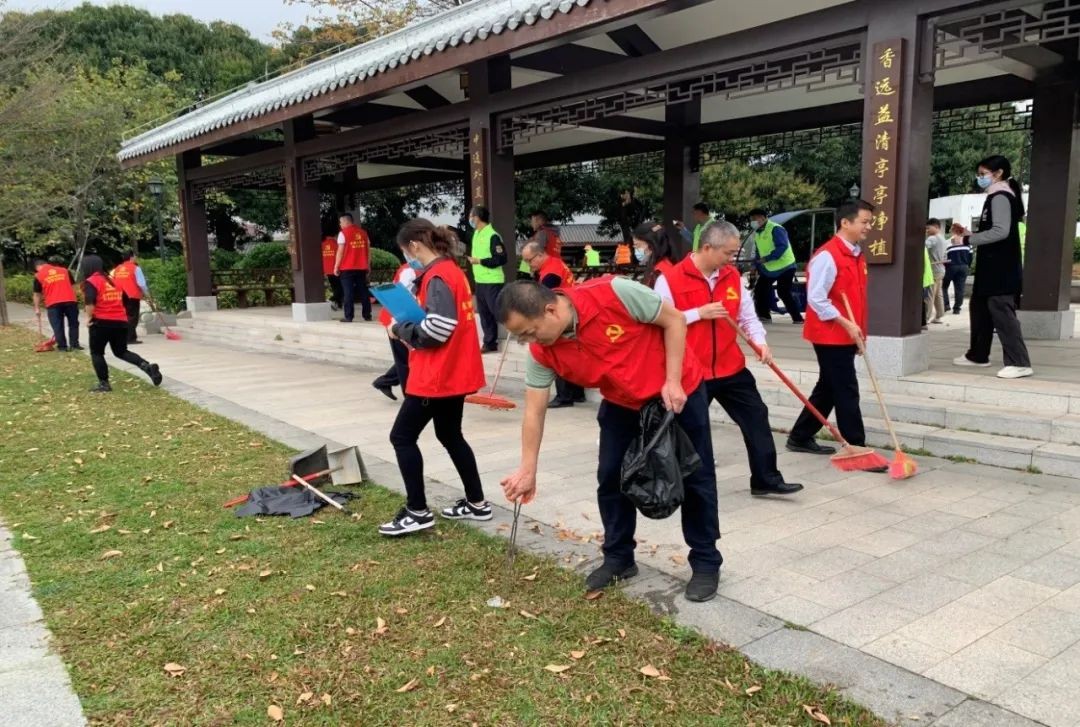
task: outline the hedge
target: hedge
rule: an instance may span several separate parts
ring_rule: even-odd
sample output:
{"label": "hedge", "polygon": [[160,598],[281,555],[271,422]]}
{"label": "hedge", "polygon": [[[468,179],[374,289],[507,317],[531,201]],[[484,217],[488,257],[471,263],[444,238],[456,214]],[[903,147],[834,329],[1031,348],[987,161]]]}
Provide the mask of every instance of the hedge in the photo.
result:
{"label": "hedge", "polygon": [[260,243],[255,245],[243,255],[236,266],[241,269],[278,269],[291,270],[291,258],[287,246],[282,243]]}
{"label": "hedge", "polygon": [[33,289],[33,276],[26,274],[17,274],[7,277],[5,281],[6,295],[9,301],[31,305],[33,301],[32,297]]}
{"label": "hedge", "polygon": [[185,307],[187,291],[187,273],[184,259],[180,257],[171,257],[163,261],[158,258],[151,258],[141,259],[139,263],[145,275],[149,289],[157,305],[166,312],[178,312]]}

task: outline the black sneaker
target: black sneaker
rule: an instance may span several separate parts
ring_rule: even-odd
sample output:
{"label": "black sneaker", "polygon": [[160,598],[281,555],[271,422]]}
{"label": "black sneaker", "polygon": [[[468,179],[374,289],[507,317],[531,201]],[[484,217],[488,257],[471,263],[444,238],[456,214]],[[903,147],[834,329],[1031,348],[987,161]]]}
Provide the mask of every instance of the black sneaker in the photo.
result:
{"label": "black sneaker", "polygon": [[759,497],[775,495],[788,495],[804,490],[803,484],[795,483],[780,482],[774,485],[768,485],[756,488],[751,486],[751,492],[752,496]]}
{"label": "black sneaker", "polygon": [[557,398],[553,398],[548,405],[548,409],[553,409],[569,407],[573,407],[575,403],[571,400],[565,400]]}
{"label": "black sneaker", "polygon": [[463,498],[458,500],[454,505],[443,509],[440,514],[445,518],[453,520],[463,520],[468,519],[482,521],[492,520],[492,512],[490,504],[486,502],[480,507],[475,506]]}
{"label": "black sneaker", "polygon": [[70,349],[66,347],[57,346],[54,350],[58,352],[68,352]]}
{"label": "black sneaker", "polygon": [[92,393],[107,393],[112,391],[111,384],[107,381],[100,381],[96,386],[89,390],[91,394]]}
{"label": "black sneaker", "polygon": [[389,386],[380,386],[377,382],[373,382],[373,388],[380,392],[385,396],[392,400],[396,401],[397,397]]}
{"label": "black sneaker", "polygon": [[816,440],[812,439],[805,441],[796,441],[789,438],[786,443],[786,449],[790,451],[795,452],[823,455],[830,455],[835,454],[836,450],[834,447],[817,444]]}
{"label": "black sneaker", "polygon": [[619,581],[635,577],[639,572],[638,567],[634,564],[624,567],[605,562],[589,574],[586,579],[585,584],[587,591],[594,591],[603,589],[613,585]]}
{"label": "black sneaker", "polygon": [[84,350],[84,347],[78,344],[77,344],[70,346],[69,350],[72,351],[80,351]]}
{"label": "black sneaker", "polygon": [[160,372],[158,364],[150,364],[148,363],[141,366],[140,367],[150,378],[154,386],[159,386],[162,382],[163,378]]}
{"label": "black sneaker", "polygon": [[685,591],[685,596],[687,600],[697,602],[703,602],[708,601],[715,597],[718,588],[719,580],[719,572],[711,572],[695,571],[687,585]]}
{"label": "black sneaker", "polygon": [[434,516],[428,509],[421,513],[413,513],[407,507],[403,507],[392,520],[379,526],[379,533],[385,536],[395,537],[424,530],[434,526]]}

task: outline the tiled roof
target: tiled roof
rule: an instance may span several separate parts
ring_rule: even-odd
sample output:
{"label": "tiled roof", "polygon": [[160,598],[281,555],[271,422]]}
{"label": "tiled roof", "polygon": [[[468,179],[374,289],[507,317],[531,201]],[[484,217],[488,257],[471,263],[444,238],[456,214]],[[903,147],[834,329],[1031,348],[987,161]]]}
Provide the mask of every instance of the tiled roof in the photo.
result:
{"label": "tiled roof", "polygon": [[558,227],[560,240],[565,244],[577,246],[589,243],[612,244],[622,243],[622,235],[609,235],[598,232],[598,224],[576,223],[574,224],[565,224]]}
{"label": "tiled roof", "polygon": [[125,141],[118,155],[120,160],[130,159],[248,119],[257,117],[355,83],[435,53],[440,53],[456,47],[484,41],[489,37],[532,25],[589,4],[591,0],[568,0],[541,2],[534,0],[476,0],[410,25],[398,31],[341,52],[276,78],[249,86]]}

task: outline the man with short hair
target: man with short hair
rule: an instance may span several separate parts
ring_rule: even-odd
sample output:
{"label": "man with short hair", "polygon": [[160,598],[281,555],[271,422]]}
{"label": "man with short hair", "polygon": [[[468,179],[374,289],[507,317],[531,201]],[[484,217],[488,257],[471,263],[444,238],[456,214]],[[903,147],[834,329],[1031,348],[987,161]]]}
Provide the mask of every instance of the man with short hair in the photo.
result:
{"label": "man with short hair", "polygon": [[601,266],[601,257],[599,251],[595,250],[591,244],[586,244],[584,247],[584,261],[586,267],[597,267]]}
{"label": "man with short hair", "polygon": [[526,392],[522,436],[522,460],[517,470],[501,482],[506,495],[513,503],[533,500],[550,385],[557,374],[581,386],[599,388],[603,399],[597,417],[600,427],[598,478],[598,503],[604,528],[603,563],[586,577],[587,590],[602,589],[638,573],[634,557],[637,510],[621,490],[621,469],[625,453],[640,430],[640,411],[645,404],[657,398],[672,412],[701,459],[701,467],[684,480],[685,498],[681,507],[682,527],[693,575],[684,592],[688,600],[707,601],[716,595],[722,558],[715,544],[720,535],[714,462],[706,393],[700,364],[695,356],[685,356],[686,326],[684,316],[650,289],[626,278],[607,276],[557,292],[530,281],[517,281],[506,286],[499,300],[499,319],[511,333],[530,345],[526,360]]}
{"label": "man with short hair", "polygon": [[785,228],[769,219],[764,209],[756,208],[749,212],[750,226],[754,232],[755,254],[755,266],[758,274],[754,290],[755,309],[760,320],[770,323],[774,285],[778,299],[782,301],[794,324],[802,324],[804,319],[792,294],[792,287],[796,272],[796,259]]}
{"label": "man with short hair", "polygon": [[[33,287],[33,300],[35,316],[41,318],[41,303],[44,302],[49,323],[52,330],[58,351],[82,350],[79,340],[78,306],[74,290],[74,278],[69,270],[61,266],[48,263],[43,259],[39,258],[34,260],[35,273]],[[68,327],[68,335],[65,335],[65,320]]]}
{"label": "man with short hair", "polygon": [[370,240],[365,230],[354,224],[353,216],[349,213],[343,213],[339,218],[340,231],[337,238],[338,249],[334,267],[334,274],[340,277],[344,299],[343,303],[344,315],[340,322],[350,323],[354,320],[356,300],[360,301],[363,320],[372,321],[372,312],[368,279],[370,260]]}
{"label": "man with short hair", "polygon": [[[547,254],[539,242],[534,241],[526,244],[522,252],[522,258],[530,267],[537,282],[550,290],[563,290],[573,287],[574,281],[572,273],[562,260]],[[585,403],[585,393],[583,388],[560,377],[555,378],[556,395],[548,404],[548,409],[571,407],[576,403]]]}
{"label": "man with short hair", "polygon": [[706,203],[699,202],[693,205],[691,213],[691,217],[695,225],[692,233],[684,224],[681,220],[674,220],[675,227],[679,230],[680,234],[685,241],[692,244],[692,251],[698,251],[700,244],[701,236],[705,228],[716,220],[715,216],[711,214],[710,209]]}
{"label": "man with short hair", "polygon": [[534,232],[533,237],[529,240],[537,242],[544,247],[547,254],[557,258],[561,258],[562,243],[557,230],[550,222],[550,218],[545,211],[535,210],[530,215],[530,224]]}
{"label": "man with short hair", "polygon": [[507,255],[504,243],[490,223],[490,211],[484,205],[476,205],[469,211],[468,222],[473,231],[469,258],[476,287],[475,292],[483,335],[482,353],[498,352],[498,325],[495,314],[497,298],[505,283],[505,274],[504,267],[507,261]]}
{"label": "man with short hair", "polygon": [[766,342],[764,329],[757,317],[749,297],[742,295],[741,273],[732,263],[742,246],[738,228],[728,222],[717,222],[708,226],[701,235],[699,248],[658,278],[655,287],[657,294],[682,312],[688,325],[687,352],[697,356],[705,371],[705,385],[709,400],[718,402],[741,431],[747,451],[750,469],[750,491],[753,496],[787,495],[803,490],[802,484],[786,482],[777,467],[777,455],[766,404],[761,397],[752,374],[747,367],[734,324],[740,326],[761,352],[759,359],[766,364],[773,360]]}
{"label": "man with short hair", "polygon": [[109,276],[115,286],[121,290],[124,296],[123,303],[128,319],[128,328],[127,341],[129,345],[142,343],[137,339],[137,329],[142,299],[148,292],[147,284],[143,271],[136,261],[136,254],[134,250],[127,250],[123,256],[123,262],[111,271]]}

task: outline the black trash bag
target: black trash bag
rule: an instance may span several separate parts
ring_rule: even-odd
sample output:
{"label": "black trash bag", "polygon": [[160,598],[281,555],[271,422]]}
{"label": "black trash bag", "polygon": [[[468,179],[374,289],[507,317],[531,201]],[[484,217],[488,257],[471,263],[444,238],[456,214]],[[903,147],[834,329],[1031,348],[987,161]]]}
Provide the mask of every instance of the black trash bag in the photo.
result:
{"label": "black trash bag", "polygon": [[[297,487],[267,486],[250,491],[248,502],[235,510],[236,517],[272,515],[288,515],[294,518],[305,517],[327,505],[324,501],[317,497],[307,488]],[[340,504],[345,504],[356,495],[352,493],[332,492],[324,492],[327,496]]]}
{"label": "black trash bag", "polygon": [[621,470],[621,493],[632,501],[641,514],[652,519],[662,519],[670,516],[680,507],[684,499],[683,480],[694,474],[701,466],[701,460],[689,438],[675,420],[674,413],[666,410],[658,398],[646,404],[640,411],[640,432],[625,453]]}

